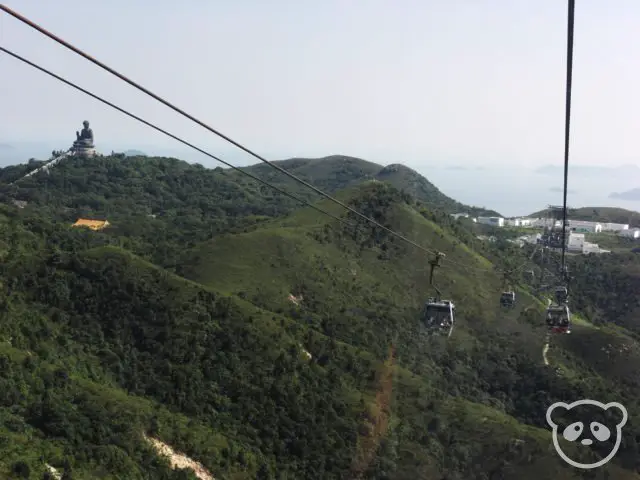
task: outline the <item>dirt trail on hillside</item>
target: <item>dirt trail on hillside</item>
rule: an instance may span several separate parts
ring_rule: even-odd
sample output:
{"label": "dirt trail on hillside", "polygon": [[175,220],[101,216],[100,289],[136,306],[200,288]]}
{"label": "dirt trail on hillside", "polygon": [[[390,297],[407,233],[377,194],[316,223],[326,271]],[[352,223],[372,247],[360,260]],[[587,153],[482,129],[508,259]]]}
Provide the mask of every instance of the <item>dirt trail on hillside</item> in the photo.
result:
{"label": "dirt trail on hillside", "polygon": [[191,459],[185,455],[175,451],[172,447],[157,439],[150,437],[143,433],[144,439],[151,445],[152,445],[158,454],[169,459],[173,469],[182,469],[191,468],[200,480],[215,480],[214,476],[201,464]]}
{"label": "dirt trail on hillside", "polygon": [[364,479],[364,474],[371,464],[377,452],[381,440],[387,433],[388,428],[391,415],[391,404],[393,387],[395,364],[395,346],[391,345],[389,355],[379,374],[378,381],[378,387],[374,403],[370,407],[363,427],[366,431],[359,435],[357,452],[352,464],[351,474],[353,480],[359,480]]}
{"label": "dirt trail on hillside", "polygon": [[545,341],[542,352],[543,360],[545,365],[548,366],[549,364],[547,354],[550,347],[550,335],[547,333]]}

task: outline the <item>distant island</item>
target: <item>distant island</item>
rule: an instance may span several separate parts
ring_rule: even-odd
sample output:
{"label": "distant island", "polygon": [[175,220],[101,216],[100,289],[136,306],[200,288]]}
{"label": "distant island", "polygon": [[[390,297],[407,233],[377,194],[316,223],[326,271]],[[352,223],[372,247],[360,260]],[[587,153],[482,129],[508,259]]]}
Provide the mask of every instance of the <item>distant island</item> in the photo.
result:
{"label": "distant island", "polygon": [[[640,168],[636,165],[620,165],[616,166],[596,165],[571,165],[569,168],[569,174],[584,177],[590,177],[604,175],[636,175],[640,170]],[[545,165],[535,169],[534,173],[542,175],[549,175],[553,176],[562,175],[564,172],[564,167],[561,165]]]}
{"label": "distant island", "polygon": [[123,152],[125,155],[126,156],[130,157],[135,156],[144,156],[144,157],[148,156],[147,154],[141,151],[133,149],[131,149]]}
{"label": "distant island", "polygon": [[[556,193],[563,193],[564,189],[561,187],[552,187],[548,189],[550,190],[549,191]],[[575,194],[578,193],[574,190],[568,189],[567,192],[569,194]]]}
{"label": "distant island", "polygon": [[486,170],[486,167],[482,166],[474,166],[453,165],[451,166],[447,166],[446,168],[447,170],[462,171],[468,171],[477,170],[479,171]]}
{"label": "distant island", "polygon": [[640,201],[640,188],[636,188],[623,192],[614,192],[609,195],[609,198],[622,200],[633,201]]}

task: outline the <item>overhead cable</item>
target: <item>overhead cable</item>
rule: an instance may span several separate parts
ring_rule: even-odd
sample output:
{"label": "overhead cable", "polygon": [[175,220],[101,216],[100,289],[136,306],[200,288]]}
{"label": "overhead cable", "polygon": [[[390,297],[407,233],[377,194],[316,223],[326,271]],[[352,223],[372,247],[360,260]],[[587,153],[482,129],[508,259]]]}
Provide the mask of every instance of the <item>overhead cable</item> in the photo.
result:
{"label": "overhead cable", "polygon": [[567,247],[566,240],[567,208],[568,176],[569,156],[570,134],[571,101],[572,85],[573,55],[574,33],[575,0],[568,0],[567,48],[566,61],[566,83],[565,122],[564,151],[564,175],[563,198],[563,223],[562,240],[563,242],[561,263],[562,267],[562,274],[564,277],[566,268],[565,259],[565,255]]}

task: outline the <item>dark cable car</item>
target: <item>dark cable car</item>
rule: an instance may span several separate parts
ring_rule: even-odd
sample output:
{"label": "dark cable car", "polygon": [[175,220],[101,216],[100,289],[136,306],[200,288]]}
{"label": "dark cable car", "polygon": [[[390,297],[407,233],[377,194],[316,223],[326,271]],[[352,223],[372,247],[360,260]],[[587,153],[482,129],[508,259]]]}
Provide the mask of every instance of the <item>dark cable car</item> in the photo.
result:
{"label": "dark cable car", "polygon": [[433,283],[433,277],[435,268],[440,266],[439,262],[440,258],[446,256],[442,253],[438,252],[435,259],[429,262],[431,266],[430,277],[430,284],[436,291],[437,296],[434,298],[429,298],[426,302],[422,311],[421,319],[425,326],[430,332],[439,333],[448,337],[452,334],[455,318],[455,306],[451,300],[441,300],[441,294],[439,290]]}
{"label": "dark cable car", "polygon": [[500,299],[500,303],[502,307],[506,307],[509,308],[514,307],[515,303],[515,292],[511,291],[504,291],[506,292],[502,292]]}
{"label": "dark cable car", "polygon": [[571,331],[571,314],[569,308],[566,304],[561,305],[553,304],[546,309],[546,322],[550,332],[555,333],[564,333],[569,334]]}
{"label": "dark cable car", "polygon": [[516,298],[511,279],[514,273],[514,269],[509,270],[505,269],[502,273],[503,273],[503,281],[502,292],[500,298],[500,305],[503,307],[510,308],[514,307]]}
{"label": "dark cable car", "polygon": [[429,330],[436,331],[444,335],[450,336],[453,329],[455,318],[455,305],[449,300],[439,300],[431,297],[426,303],[423,312],[423,322]]}

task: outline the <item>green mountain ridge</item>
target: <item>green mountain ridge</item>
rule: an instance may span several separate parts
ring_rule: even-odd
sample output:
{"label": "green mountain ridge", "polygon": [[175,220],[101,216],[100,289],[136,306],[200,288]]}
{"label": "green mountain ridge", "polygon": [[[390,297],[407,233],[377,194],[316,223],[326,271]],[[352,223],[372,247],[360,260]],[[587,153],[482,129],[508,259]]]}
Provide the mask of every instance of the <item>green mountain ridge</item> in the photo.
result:
{"label": "green mountain ridge", "polygon": [[[94,162],[74,158],[45,174],[0,189],[0,198],[7,203],[16,198],[30,202],[26,209],[0,205],[0,363],[0,381],[7,398],[0,406],[0,478],[14,478],[28,467],[32,478],[42,478],[45,462],[74,473],[72,478],[196,478],[183,471],[173,471],[142,439],[145,431],[204,464],[218,478],[506,479],[635,478],[640,439],[637,312],[633,292],[640,275],[634,255],[616,256],[617,262],[574,258],[575,303],[584,314],[571,335],[551,338],[546,367],[541,353],[546,342],[542,297],[534,297],[535,286],[513,278],[519,301],[514,311],[501,311],[497,300],[504,285],[499,269],[529,263],[530,252],[507,243],[480,244],[471,223],[451,218],[440,197],[419,199],[405,178],[404,189],[382,181],[374,164],[345,161],[347,172],[337,173],[332,162],[304,161],[297,167],[351,206],[445,257],[435,282],[457,306],[457,324],[449,341],[427,335],[419,320],[420,306],[432,292],[428,285],[430,255],[370,225],[346,226],[309,208],[300,208],[229,171],[205,169],[172,159],[123,159],[106,157]],[[565,465],[553,449],[544,411],[554,402],[585,398],[622,402],[631,414],[620,451],[609,465],[590,473]],[[113,226],[97,233],[69,227],[82,215],[109,218]],[[356,217],[324,199],[318,205],[356,225]],[[17,173],[13,167],[0,171],[1,181]],[[386,171],[397,182],[407,171]],[[593,454],[567,447],[579,459]]]}
{"label": "green mountain ridge", "polygon": [[[333,193],[347,187],[372,179],[386,182],[424,202],[428,203],[449,213],[469,213],[473,215],[500,216],[497,212],[479,207],[465,205],[446,196],[435,186],[424,177],[412,169],[401,164],[391,164],[383,166],[357,158],[341,155],[334,155],[320,158],[296,158],[272,162],[328,193]],[[259,164],[245,168],[249,171],[258,175],[262,178],[284,188],[298,187],[297,183],[265,164]],[[313,195],[312,199],[316,200],[321,198]]]}

